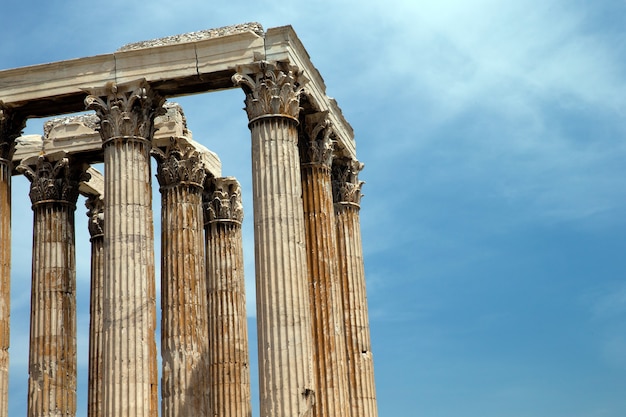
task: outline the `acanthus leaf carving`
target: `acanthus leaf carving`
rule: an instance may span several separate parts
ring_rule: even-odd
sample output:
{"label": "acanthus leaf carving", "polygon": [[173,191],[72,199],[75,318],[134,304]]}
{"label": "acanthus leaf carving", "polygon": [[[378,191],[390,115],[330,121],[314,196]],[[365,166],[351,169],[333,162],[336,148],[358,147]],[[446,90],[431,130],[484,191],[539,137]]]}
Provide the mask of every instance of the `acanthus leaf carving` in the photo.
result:
{"label": "acanthus leaf carving", "polygon": [[185,183],[192,184],[201,187],[207,174],[206,170],[201,162],[199,153],[194,147],[176,138],[170,138],[170,142],[164,151],[156,147],[152,148],[151,153],[158,163],[156,176],[161,186],[164,187]]}
{"label": "acanthus leaf carving", "polygon": [[89,232],[92,239],[103,236],[104,234],[104,201],[101,195],[92,195],[87,198],[85,202],[86,208],[87,206],[88,228]]}
{"label": "acanthus leaf carving", "polygon": [[39,155],[34,165],[28,165],[23,162],[16,168],[18,172],[22,173],[31,183],[29,195],[32,203],[34,204],[47,201],[66,202],[71,204],[75,204],[77,200],[79,192],[79,182],[88,180],[89,174],[81,169],[71,169],[69,160],[66,156],[57,161],[49,161],[45,155]]}
{"label": "acanthus leaf carving", "polygon": [[233,177],[225,177],[223,178],[215,178],[211,179],[207,187],[207,191],[204,196],[204,201],[205,223],[220,222],[232,222],[240,225],[243,220],[243,208],[241,194],[241,189],[239,184]]}
{"label": "acanthus leaf carving", "polygon": [[328,111],[311,114],[305,116],[305,121],[304,125],[301,129],[300,152],[301,156],[301,161],[306,164],[322,165],[330,168],[333,157],[335,142],[332,138],[332,124],[328,117]]}
{"label": "acanthus leaf carving", "polygon": [[16,112],[8,107],[0,100],[0,159],[10,160],[15,149],[15,139],[19,137],[26,124],[26,118],[16,114]]}
{"label": "acanthus leaf carving", "polygon": [[280,116],[287,117],[297,120],[300,110],[300,97],[304,90],[303,86],[306,81],[296,67],[283,64],[274,64],[262,61],[255,64],[255,69],[252,73],[241,69],[231,78],[234,84],[241,87],[246,95],[244,102],[246,111],[250,122],[265,116]]}
{"label": "acanthus leaf carving", "polygon": [[86,109],[95,111],[100,120],[99,129],[103,141],[118,137],[140,137],[146,139],[151,139],[154,133],[154,118],[165,113],[163,106],[165,99],[153,90],[146,81],[142,81],[133,85],[119,86],[114,83],[110,83],[105,87],[103,95],[91,94],[85,98]]}
{"label": "acanthus leaf carving", "polygon": [[333,199],[336,204],[347,204],[359,206],[362,195],[361,191],[364,181],[359,181],[358,176],[359,172],[363,169],[364,164],[354,159],[336,159],[333,164],[332,169],[332,177]]}

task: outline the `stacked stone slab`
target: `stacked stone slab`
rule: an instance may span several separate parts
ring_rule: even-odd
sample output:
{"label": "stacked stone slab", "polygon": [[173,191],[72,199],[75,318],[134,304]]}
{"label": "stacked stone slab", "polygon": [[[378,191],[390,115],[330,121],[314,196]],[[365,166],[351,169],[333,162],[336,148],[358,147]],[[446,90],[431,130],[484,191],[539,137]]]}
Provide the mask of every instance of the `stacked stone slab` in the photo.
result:
{"label": "stacked stone slab", "polygon": [[[111,54],[0,72],[0,383],[0,417],[7,417],[10,284],[10,178],[18,164],[37,190],[46,181],[59,185],[64,181],[66,194],[34,200],[33,291],[29,415],[74,415],[76,378],[73,214],[78,192],[86,195],[92,248],[88,407],[89,417],[157,417],[159,408],[156,348],[156,294],[150,156],[156,157],[162,209],[161,309],[162,392],[161,415],[171,417],[210,415],[246,417],[251,416],[248,347],[244,293],[241,188],[234,178],[222,177],[220,159],[192,139],[179,107],[165,103],[165,97],[242,87],[251,135],[260,401],[262,417],[323,416],[377,417],[359,221],[360,187],[353,132],[335,101],[326,96],[324,82],[290,26],[265,30],[253,23],[131,44]],[[86,107],[96,115],[46,126],[45,136],[17,139],[27,118],[84,111]],[[79,178],[89,164],[104,162],[104,181],[99,190]],[[63,365],[63,378],[45,371]],[[61,323],[46,329],[46,319]],[[53,251],[63,251],[67,256],[54,258]],[[59,288],[64,297],[52,297]]]}

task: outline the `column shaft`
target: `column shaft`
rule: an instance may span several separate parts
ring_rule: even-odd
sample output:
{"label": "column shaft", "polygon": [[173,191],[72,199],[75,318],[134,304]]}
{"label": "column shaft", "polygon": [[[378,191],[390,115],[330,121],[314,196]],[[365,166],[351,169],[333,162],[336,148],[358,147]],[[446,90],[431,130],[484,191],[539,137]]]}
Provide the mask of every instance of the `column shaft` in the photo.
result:
{"label": "column shaft", "polygon": [[251,407],[249,357],[247,327],[241,222],[243,213],[239,186],[234,179],[219,178],[211,181],[216,185],[216,190],[208,194],[205,215],[205,234],[207,261],[207,287],[209,315],[209,354],[211,386],[209,392],[212,414],[224,417],[251,417]]}
{"label": "column shaft", "polygon": [[313,415],[315,396],[312,363],[311,321],[309,303],[301,177],[297,145],[298,139],[297,124],[302,87],[299,82],[297,68],[278,63],[259,62],[249,68],[242,68],[232,77],[235,84],[240,85],[246,94],[245,102],[252,139],[252,167],[257,297],[257,315],[259,351],[260,406],[262,417],[288,417]]}
{"label": "column shaft", "polygon": [[334,175],[335,213],[336,217],[340,284],[342,293],[347,352],[348,356],[351,417],[378,417],[376,398],[373,359],[371,347],[364,267],[363,260],[359,213],[360,189],[363,183],[358,181],[356,176],[363,164],[349,163],[347,167],[339,165],[337,170],[340,174]]}
{"label": "column shaft", "polygon": [[203,233],[202,189],[200,184],[179,184],[161,188],[162,202],[162,285],[162,326],[161,345],[163,364],[162,387],[162,417],[190,417],[210,415],[208,405],[208,365],[207,361],[208,349],[208,336],[205,265]]}
{"label": "column shaft", "polygon": [[309,287],[312,316],[315,376],[317,392],[315,409],[317,417],[349,416],[349,403],[346,356],[342,308],[337,271],[337,248],[330,173],[330,167],[316,164],[308,164],[302,167],[303,198],[306,228],[306,237],[309,274]]}
{"label": "column shaft", "polygon": [[52,203],[44,203],[33,206],[34,220],[31,315],[28,398],[28,417],[55,416],[73,416],[76,411],[76,296],[75,291],[74,208],[68,204]]}
{"label": "column shaft", "polygon": [[104,369],[103,404],[104,416],[137,417],[157,416],[157,372],[155,335],[156,319],[153,242],[153,222],[151,198],[149,142],[141,137],[115,138],[105,144],[104,152],[105,174],[105,187],[104,230],[105,254],[103,300],[104,313],[103,322],[103,365]]}
{"label": "column shaft", "polygon": [[107,417],[156,417],[158,413],[158,379],[155,334],[156,321],[153,218],[150,158],[151,142],[154,131],[154,117],[164,111],[162,107],[164,99],[156,94],[144,80],[123,85],[110,84],[84,99],[88,109],[94,109],[100,121],[99,127],[103,142],[105,172],[104,183],[104,280],[102,297],[103,309],[103,387],[102,391],[103,415]]}
{"label": "column shaft", "polygon": [[311,328],[307,275],[301,181],[297,143],[297,129],[293,120],[285,118],[272,118],[251,123],[252,157],[256,276],[257,290],[257,309],[262,416],[282,417],[303,416],[311,409],[315,401],[312,368]]}
{"label": "column shaft", "polygon": [[331,175],[331,166],[334,149],[334,143],[331,139],[332,130],[327,111],[305,115],[300,131],[300,147],[303,191],[303,202],[306,230],[307,263],[309,274],[309,287],[312,321],[312,332],[314,352],[314,365],[317,397],[315,407],[316,417],[349,416],[349,402],[345,340],[343,320],[343,307],[339,290],[336,228],[335,224]]}
{"label": "column shaft", "polygon": [[11,161],[0,157],[0,417],[8,417],[8,388],[9,366],[10,324],[10,312],[11,238]]}
{"label": "column shaft", "polygon": [[8,417],[8,401],[10,330],[11,246],[11,177],[12,165],[11,161],[14,149],[14,139],[18,137],[24,127],[26,119],[18,116],[0,101],[0,417]]}
{"label": "column shaft", "polygon": [[103,200],[98,196],[89,197],[87,202],[89,221],[88,225],[91,238],[91,273],[90,306],[89,347],[88,382],[88,417],[102,417],[103,361],[102,355],[103,341],[103,310],[102,299],[104,272],[104,261]]}
{"label": "column shaft", "polygon": [[71,168],[67,157],[57,161],[50,161],[43,155],[36,157],[36,165],[23,160],[18,169],[31,181],[30,194],[34,214],[32,268],[29,369],[28,392],[28,417],[74,416],[76,412],[76,300],[75,240],[74,219],[75,203],[78,196],[78,184],[82,171]]}

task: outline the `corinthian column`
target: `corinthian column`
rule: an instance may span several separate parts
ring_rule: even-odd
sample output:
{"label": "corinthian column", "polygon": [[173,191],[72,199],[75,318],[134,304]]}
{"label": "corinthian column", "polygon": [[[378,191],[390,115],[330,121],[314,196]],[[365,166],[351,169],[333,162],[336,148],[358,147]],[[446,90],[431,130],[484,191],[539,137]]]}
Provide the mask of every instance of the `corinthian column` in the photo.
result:
{"label": "corinthian column", "polygon": [[364,165],[355,160],[335,160],[333,167],[333,189],[337,230],[339,273],[343,305],[349,372],[349,382],[351,417],[377,417],[377,409],[367,303],[359,216],[362,182],[358,180],[358,173]]}
{"label": "corinthian column", "polygon": [[162,417],[200,417],[209,415],[207,392],[208,382],[207,350],[208,338],[206,295],[205,261],[203,247],[203,224],[202,201],[203,184],[206,173],[194,148],[176,139],[171,139],[169,146],[163,151],[155,147],[152,152],[158,162],[157,174],[162,200],[162,233],[161,282],[162,300],[161,352],[163,369],[162,378]]}
{"label": "corinthian column", "polygon": [[88,229],[90,234],[91,248],[91,280],[90,303],[89,350],[88,379],[88,417],[102,417],[102,390],[103,384],[102,353],[103,339],[102,335],[103,321],[103,313],[102,296],[104,269],[104,202],[101,196],[93,195],[86,199],[88,222]]}
{"label": "corinthian column", "polygon": [[312,364],[311,326],[305,245],[304,218],[301,196],[302,192],[299,158],[297,145],[298,135],[297,129],[301,88],[295,68],[261,62],[247,70],[243,68],[232,78],[235,83],[243,88],[246,95],[245,103],[252,137],[252,173],[253,189],[259,356],[260,404],[261,416],[282,417],[311,416],[315,399]]}
{"label": "corinthian column", "polygon": [[311,307],[316,393],[315,416],[322,417],[349,416],[349,403],[346,356],[341,296],[339,289],[337,260],[337,245],[331,181],[331,167],[333,152],[333,143],[330,138],[331,132],[330,123],[327,118],[327,112],[306,115],[300,138],[301,167],[303,190],[303,201],[306,230],[306,241],[309,278],[309,292]]}
{"label": "corinthian column", "polygon": [[84,171],[80,169],[71,169],[67,158],[52,162],[42,155],[37,158],[35,167],[25,161],[17,168],[31,181],[30,196],[34,213],[30,337],[28,396],[28,417],[74,416],[76,412],[76,346],[75,241],[74,218],[75,205],[78,195],[78,184]]}
{"label": "corinthian column", "polygon": [[212,415],[224,417],[251,417],[249,360],[245,298],[241,223],[243,218],[240,187],[233,177],[212,179],[208,181],[205,205],[205,233],[207,264],[207,286],[209,317],[209,346],[210,380],[209,398]]}
{"label": "corinthian column", "polygon": [[103,142],[105,172],[104,239],[103,335],[103,415],[109,417],[145,417],[158,415],[158,379],[155,336],[156,323],[153,220],[150,163],[151,140],[154,132],[154,117],[162,112],[163,98],[157,95],[144,81],[124,86],[109,85],[85,99],[87,108],[95,110],[100,120],[100,132]]}
{"label": "corinthian column", "polygon": [[11,177],[12,165],[11,161],[14,147],[14,139],[19,136],[25,124],[25,119],[17,117],[0,102],[0,417],[8,417],[8,387],[9,365],[10,327],[10,289],[11,257]]}

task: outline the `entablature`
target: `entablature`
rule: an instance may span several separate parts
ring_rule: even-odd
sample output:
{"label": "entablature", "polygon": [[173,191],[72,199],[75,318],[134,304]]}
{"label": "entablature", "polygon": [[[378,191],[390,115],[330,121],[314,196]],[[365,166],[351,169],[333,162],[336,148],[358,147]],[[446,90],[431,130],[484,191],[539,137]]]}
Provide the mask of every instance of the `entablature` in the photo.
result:
{"label": "entablature", "polygon": [[302,106],[305,113],[328,111],[340,152],[345,156],[356,157],[356,153],[353,130],[342,114],[335,100],[327,96],[324,81],[291,26],[272,28],[263,33],[260,24],[237,25],[236,30],[215,29],[211,36],[191,36],[179,35],[158,41],[146,41],[123,47],[114,53],[0,71],[0,99],[5,107],[25,117],[46,117],[84,111],[86,91],[111,83],[122,84],[144,78],[161,96],[172,97],[235,88],[231,79],[238,67],[261,61],[284,62],[297,66],[308,81],[305,90],[306,98]]}

